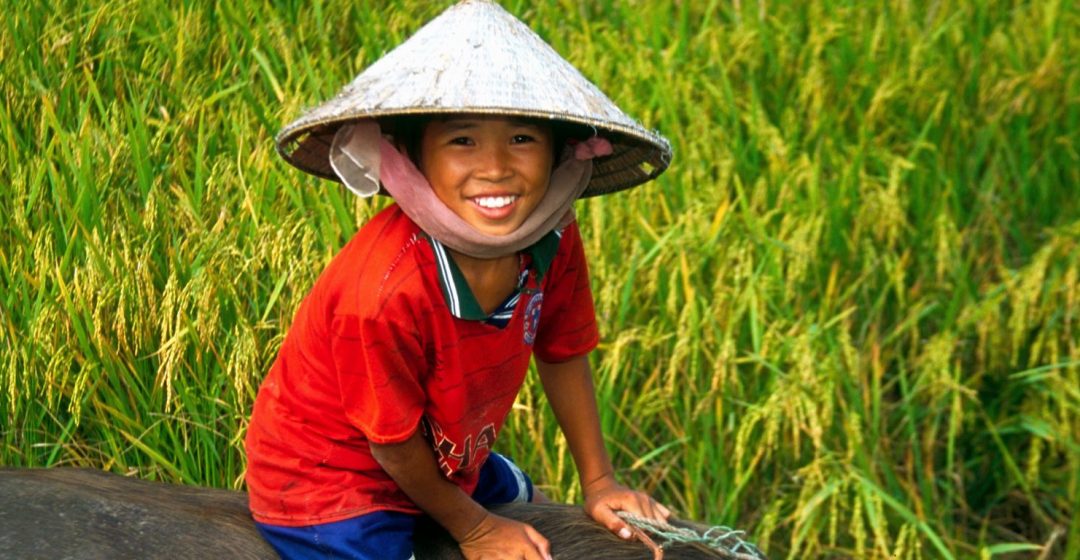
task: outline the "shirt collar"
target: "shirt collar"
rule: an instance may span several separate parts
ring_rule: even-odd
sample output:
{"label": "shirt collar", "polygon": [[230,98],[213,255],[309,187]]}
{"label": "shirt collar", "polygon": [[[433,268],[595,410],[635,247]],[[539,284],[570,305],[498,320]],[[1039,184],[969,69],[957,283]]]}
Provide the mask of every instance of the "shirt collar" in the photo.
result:
{"label": "shirt collar", "polygon": [[[454,317],[469,320],[484,320],[488,317],[480,306],[467,283],[463,274],[443,244],[427,234],[423,234],[433,249],[439,281],[446,305]],[[549,268],[556,254],[563,230],[557,229],[544,236],[534,244],[522,251],[530,257],[527,267],[535,271],[536,282],[539,283]]]}

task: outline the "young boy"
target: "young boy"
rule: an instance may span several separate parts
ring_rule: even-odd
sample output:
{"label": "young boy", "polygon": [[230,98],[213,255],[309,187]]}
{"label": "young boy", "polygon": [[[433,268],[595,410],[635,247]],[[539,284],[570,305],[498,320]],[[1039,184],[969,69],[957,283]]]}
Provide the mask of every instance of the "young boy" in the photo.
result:
{"label": "young boy", "polygon": [[487,513],[484,504],[544,499],[514,464],[491,449],[534,355],[545,393],[566,436],[580,476],[587,513],[625,539],[631,532],[615,512],[622,510],[661,521],[669,511],[646,495],[616,483],[603,442],[587,356],[599,340],[584,255],[572,208],[574,199],[633,187],[662,173],[671,157],[667,141],[641,128],[520,22],[489,1],[467,1],[452,7],[362,73],[335,99],[307,113],[279,134],[279,152],[300,169],[341,181],[358,194],[389,193],[396,202],[365,225],[328,266],[302,304],[275,363],[259,391],[247,437],[250,507],[263,535],[283,557],[410,558],[415,517],[426,513],[447,529],[468,558],[548,558],[549,543],[530,526]]}

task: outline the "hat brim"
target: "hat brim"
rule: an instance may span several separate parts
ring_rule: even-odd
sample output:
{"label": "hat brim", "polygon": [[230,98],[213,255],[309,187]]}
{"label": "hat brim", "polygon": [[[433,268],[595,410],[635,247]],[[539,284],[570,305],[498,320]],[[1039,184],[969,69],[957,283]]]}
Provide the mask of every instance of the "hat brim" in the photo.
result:
{"label": "hat brim", "polygon": [[667,169],[672,155],[670,144],[660,136],[612,123],[565,115],[556,115],[519,109],[472,107],[458,111],[441,108],[415,108],[342,115],[322,121],[296,122],[282,130],[276,138],[277,150],[284,159],[297,168],[320,177],[341,182],[329,163],[329,151],[335,134],[342,125],[366,119],[381,120],[404,116],[431,116],[461,114],[525,117],[555,123],[567,123],[593,129],[612,144],[612,154],[595,158],[591,181],[581,198],[612,193],[631,188],[654,179]]}

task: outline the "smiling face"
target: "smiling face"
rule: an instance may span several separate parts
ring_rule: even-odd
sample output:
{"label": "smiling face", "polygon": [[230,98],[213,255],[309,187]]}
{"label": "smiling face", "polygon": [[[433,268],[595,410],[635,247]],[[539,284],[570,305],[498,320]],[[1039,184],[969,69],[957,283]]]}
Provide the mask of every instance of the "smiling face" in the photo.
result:
{"label": "smiling face", "polygon": [[439,199],[478,231],[491,235],[506,235],[515,231],[535,209],[546,193],[553,163],[553,140],[550,126],[518,119],[489,116],[456,116],[446,119],[433,119],[424,128],[419,145],[418,164]]}

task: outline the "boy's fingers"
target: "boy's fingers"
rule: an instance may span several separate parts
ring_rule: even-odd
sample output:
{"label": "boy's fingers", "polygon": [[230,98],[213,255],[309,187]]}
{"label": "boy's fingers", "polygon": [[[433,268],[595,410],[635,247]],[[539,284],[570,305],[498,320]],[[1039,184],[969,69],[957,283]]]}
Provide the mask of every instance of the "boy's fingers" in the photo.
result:
{"label": "boy's fingers", "polygon": [[531,526],[526,526],[526,534],[530,540],[535,546],[541,557],[545,560],[551,560],[550,549],[550,542]]}
{"label": "boy's fingers", "polygon": [[660,521],[663,519],[659,510],[659,504],[648,496],[641,494],[636,494],[632,500],[625,504],[621,509],[631,514],[654,521]]}
{"label": "boy's fingers", "polygon": [[652,520],[659,522],[666,522],[666,521],[670,515],[670,511],[660,503],[650,498],[649,500],[652,511]]}
{"label": "boy's fingers", "polygon": [[670,510],[662,504],[648,496],[644,496],[639,502],[639,510],[641,515],[656,522],[666,522],[671,514]]}
{"label": "boy's fingers", "polygon": [[655,521],[662,519],[658,510],[658,504],[646,495],[642,501],[641,512],[645,518]]}
{"label": "boy's fingers", "polygon": [[620,517],[608,506],[602,506],[595,514],[595,519],[610,530],[613,533],[624,539],[630,539],[632,536],[632,531]]}

